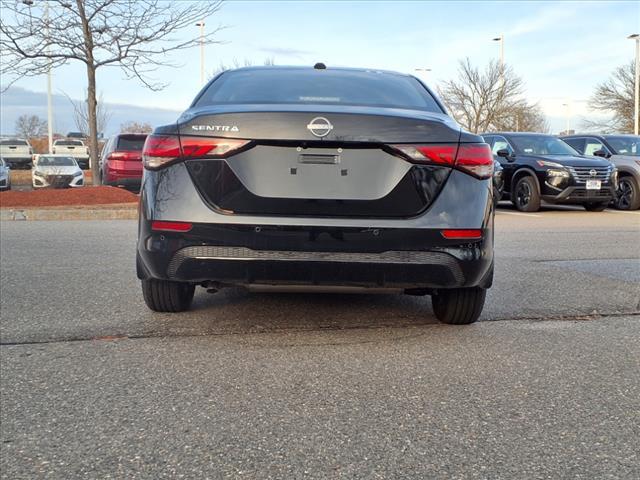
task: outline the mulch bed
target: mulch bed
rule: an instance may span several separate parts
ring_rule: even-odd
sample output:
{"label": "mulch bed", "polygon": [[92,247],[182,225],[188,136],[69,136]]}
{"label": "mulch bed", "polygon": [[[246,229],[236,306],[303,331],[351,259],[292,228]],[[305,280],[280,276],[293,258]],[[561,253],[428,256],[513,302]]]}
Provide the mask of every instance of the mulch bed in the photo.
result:
{"label": "mulch bed", "polygon": [[13,190],[0,192],[0,208],[19,207],[40,207],[63,206],[80,206],[114,204],[134,204],[138,202],[138,196],[131,192],[120,188],[105,186],[87,186],[79,188],[57,189],[44,189],[29,191],[17,191]]}

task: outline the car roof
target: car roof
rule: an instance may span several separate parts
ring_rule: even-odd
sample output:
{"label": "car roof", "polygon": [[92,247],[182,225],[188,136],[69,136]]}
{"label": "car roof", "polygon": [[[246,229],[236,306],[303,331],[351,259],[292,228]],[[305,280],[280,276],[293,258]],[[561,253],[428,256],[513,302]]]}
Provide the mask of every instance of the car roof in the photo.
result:
{"label": "car roof", "polygon": [[380,73],[405,77],[411,77],[412,75],[395,71],[376,68],[365,68],[343,67],[336,67],[316,68],[313,66],[301,66],[272,65],[268,66],[250,66],[242,67],[226,70],[222,73],[237,71],[308,71],[312,70],[323,71],[337,71],[350,72],[373,73]]}
{"label": "car roof", "polygon": [[43,156],[50,157],[59,157],[74,158],[69,154],[53,154],[45,153],[43,154],[37,154],[34,156],[39,157],[45,157]]}
{"label": "car roof", "polygon": [[554,136],[551,134],[535,132],[486,132],[479,135],[497,135],[508,136],[512,135],[525,136],[543,136],[547,137]]}
{"label": "car roof", "polygon": [[607,136],[608,135],[604,135],[595,133],[583,133],[581,134],[561,135],[559,135],[559,138],[581,138],[589,136],[592,137],[596,137],[603,138]]}

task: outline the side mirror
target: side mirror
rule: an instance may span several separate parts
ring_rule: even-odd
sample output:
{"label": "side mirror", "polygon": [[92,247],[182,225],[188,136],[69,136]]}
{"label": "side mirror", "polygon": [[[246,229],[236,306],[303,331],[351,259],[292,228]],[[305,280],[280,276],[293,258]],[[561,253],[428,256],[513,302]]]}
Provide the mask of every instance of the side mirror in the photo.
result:
{"label": "side mirror", "polygon": [[593,154],[595,156],[601,157],[607,159],[611,157],[611,156],[612,155],[603,149],[599,149],[601,150],[594,151]]}
{"label": "side mirror", "polygon": [[501,157],[509,159],[511,158],[511,154],[509,150],[507,149],[501,149],[496,152],[496,153],[498,157]]}

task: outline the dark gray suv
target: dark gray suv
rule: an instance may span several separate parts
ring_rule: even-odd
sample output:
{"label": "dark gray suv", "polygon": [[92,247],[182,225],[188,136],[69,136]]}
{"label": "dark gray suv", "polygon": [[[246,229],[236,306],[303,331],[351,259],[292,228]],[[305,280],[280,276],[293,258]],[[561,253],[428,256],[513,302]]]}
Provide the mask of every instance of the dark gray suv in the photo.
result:
{"label": "dark gray suv", "polygon": [[313,67],[257,67],[226,71],[209,82],[175,124],[159,127],[147,138],[143,152],[144,170],[136,267],[147,305],[155,311],[182,311],[189,307],[197,285],[213,291],[228,286],[245,286],[253,289],[284,288],[384,292],[431,295],[434,312],[443,323],[466,324],[478,319],[493,278],[493,157],[483,138],[460,130],[431,91],[414,77],[386,71],[327,68],[320,64]]}

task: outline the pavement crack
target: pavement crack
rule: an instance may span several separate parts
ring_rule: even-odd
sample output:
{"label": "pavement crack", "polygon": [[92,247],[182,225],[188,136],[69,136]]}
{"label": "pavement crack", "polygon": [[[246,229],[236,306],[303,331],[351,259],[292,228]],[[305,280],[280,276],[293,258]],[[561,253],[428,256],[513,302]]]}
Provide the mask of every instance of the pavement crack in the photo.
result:
{"label": "pavement crack", "polygon": [[[249,329],[242,331],[210,332],[194,333],[167,332],[155,331],[137,334],[116,334],[93,336],[88,335],[82,336],[46,339],[42,340],[6,341],[0,342],[0,347],[25,346],[83,342],[115,342],[125,340],[138,340],[162,338],[186,338],[232,336],[282,333],[315,332],[349,330],[367,330],[418,327],[433,327],[448,328],[448,325],[433,322],[423,323],[382,324],[365,325],[320,325],[310,328],[299,328],[293,327],[265,329]],[[595,321],[608,318],[627,317],[640,317],[640,309],[630,312],[618,312],[568,315],[511,317],[483,319],[479,323],[487,322],[514,321],[533,321],[537,322],[552,321]]]}

